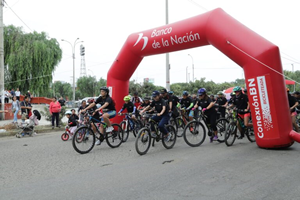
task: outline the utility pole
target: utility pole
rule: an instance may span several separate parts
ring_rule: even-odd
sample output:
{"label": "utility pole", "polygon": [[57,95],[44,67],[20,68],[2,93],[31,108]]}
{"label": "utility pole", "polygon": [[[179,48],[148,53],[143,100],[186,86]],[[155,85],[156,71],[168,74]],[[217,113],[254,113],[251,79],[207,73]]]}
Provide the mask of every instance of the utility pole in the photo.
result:
{"label": "utility pole", "polygon": [[[169,53],[167,53],[166,56],[166,88],[169,92],[170,88],[170,70],[169,57]],[[168,21],[168,0],[166,0],[166,24],[170,23]]]}
{"label": "utility pole", "polygon": [[[2,0],[0,0],[0,84],[1,102],[1,111],[5,110],[4,109],[4,50],[3,33],[3,11],[4,1]],[[2,113],[2,118],[4,121],[5,117],[5,113]]]}

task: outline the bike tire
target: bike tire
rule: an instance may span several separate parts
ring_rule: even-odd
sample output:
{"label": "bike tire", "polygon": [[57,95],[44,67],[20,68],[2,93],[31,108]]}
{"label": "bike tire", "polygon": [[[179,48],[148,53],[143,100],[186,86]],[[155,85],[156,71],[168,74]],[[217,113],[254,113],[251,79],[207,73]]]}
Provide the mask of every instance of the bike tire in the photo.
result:
{"label": "bike tire", "polygon": [[118,124],[112,124],[111,126],[113,127],[113,131],[105,134],[107,135],[105,136],[107,144],[112,148],[114,148],[119,147],[122,143],[123,139],[123,135],[124,135],[123,131],[120,125]]}
{"label": "bike tire", "polygon": [[225,136],[225,144],[228,146],[232,146],[237,136],[237,129],[236,122],[230,122],[227,128]]}
{"label": "bike tire", "polygon": [[143,127],[145,128],[140,129],[137,135],[135,143],[135,148],[138,154],[141,155],[145,155],[148,151],[150,147],[151,143],[151,138],[150,129],[147,127]]}
{"label": "bike tire", "polygon": [[218,139],[217,141],[221,143],[223,143],[225,140],[226,129],[229,124],[229,121],[227,119],[223,118],[219,118],[216,122],[216,125],[218,133]]}
{"label": "bike tire", "polygon": [[253,128],[247,128],[246,133],[247,139],[251,142],[256,142],[255,135]]}
{"label": "bike tire", "polygon": [[[166,141],[164,140],[166,139],[162,138],[162,142],[163,146],[167,149],[169,149],[173,148],[176,142],[177,135],[174,126],[169,124],[170,125],[166,125],[166,128],[169,134],[171,134],[171,137],[169,141],[168,142]],[[163,135],[162,133],[161,135]]]}
{"label": "bike tire", "polygon": [[79,128],[78,128],[74,134],[72,141],[72,145],[75,151],[81,154],[85,154],[90,152],[93,148],[95,144],[95,135],[92,129],[88,127],[84,126]]}
{"label": "bike tire", "polygon": [[127,126],[126,128],[126,122],[124,121],[123,120],[120,124],[121,127],[123,132],[123,138],[122,142],[126,142],[129,136],[129,131]]}
{"label": "bike tire", "polygon": [[177,137],[182,137],[183,135],[183,131],[181,130],[184,130],[185,126],[183,119],[179,118],[176,118],[178,129],[177,133]]}
{"label": "bike tire", "polygon": [[140,121],[142,120],[136,120],[135,125],[133,130],[133,134],[135,138],[136,137],[138,133],[138,132],[143,126],[142,122]]}
{"label": "bike tire", "polygon": [[178,127],[175,120],[173,118],[170,120],[170,124],[175,128],[176,134],[178,131]]}
{"label": "bike tire", "polygon": [[183,134],[184,141],[190,146],[193,147],[197,147],[201,145],[205,140],[206,136],[206,130],[204,126],[201,122],[197,121],[192,121],[188,123],[187,124],[184,129]]}
{"label": "bike tire", "polygon": [[69,139],[69,134],[65,133],[64,132],[61,136],[61,139],[64,141],[68,141]]}

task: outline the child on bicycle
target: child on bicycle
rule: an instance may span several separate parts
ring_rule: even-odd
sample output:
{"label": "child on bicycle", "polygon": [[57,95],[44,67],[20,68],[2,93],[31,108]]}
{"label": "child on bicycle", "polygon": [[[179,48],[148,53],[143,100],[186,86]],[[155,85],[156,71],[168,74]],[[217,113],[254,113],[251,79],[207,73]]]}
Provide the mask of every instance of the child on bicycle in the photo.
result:
{"label": "child on bicycle", "polygon": [[66,113],[65,114],[68,119],[68,125],[66,126],[69,126],[70,135],[71,135],[70,139],[71,139],[77,128],[77,124],[78,116],[76,115],[72,115],[72,112],[70,111],[66,111]]}
{"label": "child on bicycle", "polygon": [[123,99],[125,103],[124,103],[122,108],[121,109],[118,113],[119,116],[122,115],[122,111],[126,109],[128,113],[132,113],[131,119],[132,118],[135,122],[136,120],[135,114],[136,112],[136,108],[134,104],[130,101],[130,97],[129,96],[125,96],[124,99]]}

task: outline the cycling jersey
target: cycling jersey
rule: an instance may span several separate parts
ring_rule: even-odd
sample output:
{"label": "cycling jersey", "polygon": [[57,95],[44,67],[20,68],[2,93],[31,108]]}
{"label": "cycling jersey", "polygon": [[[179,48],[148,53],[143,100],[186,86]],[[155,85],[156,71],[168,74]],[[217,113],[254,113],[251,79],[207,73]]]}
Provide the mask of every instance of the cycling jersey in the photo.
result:
{"label": "cycling jersey", "polygon": [[108,103],[108,106],[103,109],[107,109],[109,111],[117,110],[115,108],[115,104],[113,100],[110,96],[107,96],[103,98],[102,96],[101,96],[97,98],[95,102],[95,104],[99,104],[104,105],[106,103]]}
{"label": "cycling jersey", "polygon": [[151,104],[149,100],[148,103],[144,102],[139,106],[143,108],[144,108],[150,105]]}
{"label": "cycling jersey", "polygon": [[[199,99],[198,103],[198,107],[199,105],[202,109],[205,108],[206,108],[213,102],[211,98],[209,96],[206,100],[205,98],[203,99]],[[216,110],[212,107],[209,109],[205,110],[205,114],[207,115],[209,114],[216,113]]]}
{"label": "cycling jersey", "polygon": [[248,108],[248,98],[246,94],[245,96],[242,92],[240,95],[235,97],[235,101],[233,102],[237,109],[239,109],[243,110]]}
{"label": "cycling jersey", "polygon": [[164,105],[166,108],[164,112],[163,115],[168,115],[169,110],[169,106],[167,106],[165,100],[161,99],[160,99],[157,101],[153,100],[151,104],[150,103],[150,107],[155,107],[155,109],[159,114],[162,110]]}
{"label": "cycling jersey", "polygon": [[128,113],[134,113],[136,109],[136,108],[132,102],[127,102],[129,103],[124,103],[123,106],[119,112],[121,112],[126,109]]}
{"label": "cycling jersey", "polygon": [[188,109],[192,108],[193,104],[193,101],[191,97],[188,97],[184,99],[183,97],[179,102],[181,105],[181,107],[185,107],[186,109],[190,108]]}
{"label": "cycling jersey", "polygon": [[[289,106],[290,108],[294,106],[297,101],[295,97],[294,97],[290,94],[288,92],[288,98]],[[295,112],[295,108],[294,107],[291,111],[291,113]]]}

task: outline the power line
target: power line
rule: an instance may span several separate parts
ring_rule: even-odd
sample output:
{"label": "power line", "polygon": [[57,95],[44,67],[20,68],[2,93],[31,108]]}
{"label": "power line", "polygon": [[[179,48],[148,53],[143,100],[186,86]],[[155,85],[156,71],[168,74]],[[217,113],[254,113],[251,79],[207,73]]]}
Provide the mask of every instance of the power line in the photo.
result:
{"label": "power line", "polygon": [[206,11],[207,11],[209,10],[199,4],[195,2],[192,0],[187,0],[189,1],[195,5]]}
{"label": "power line", "polygon": [[5,0],[4,2],[11,11],[15,14],[26,27],[31,31],[32,31],[30,27],[17,15],[7,3]]}

